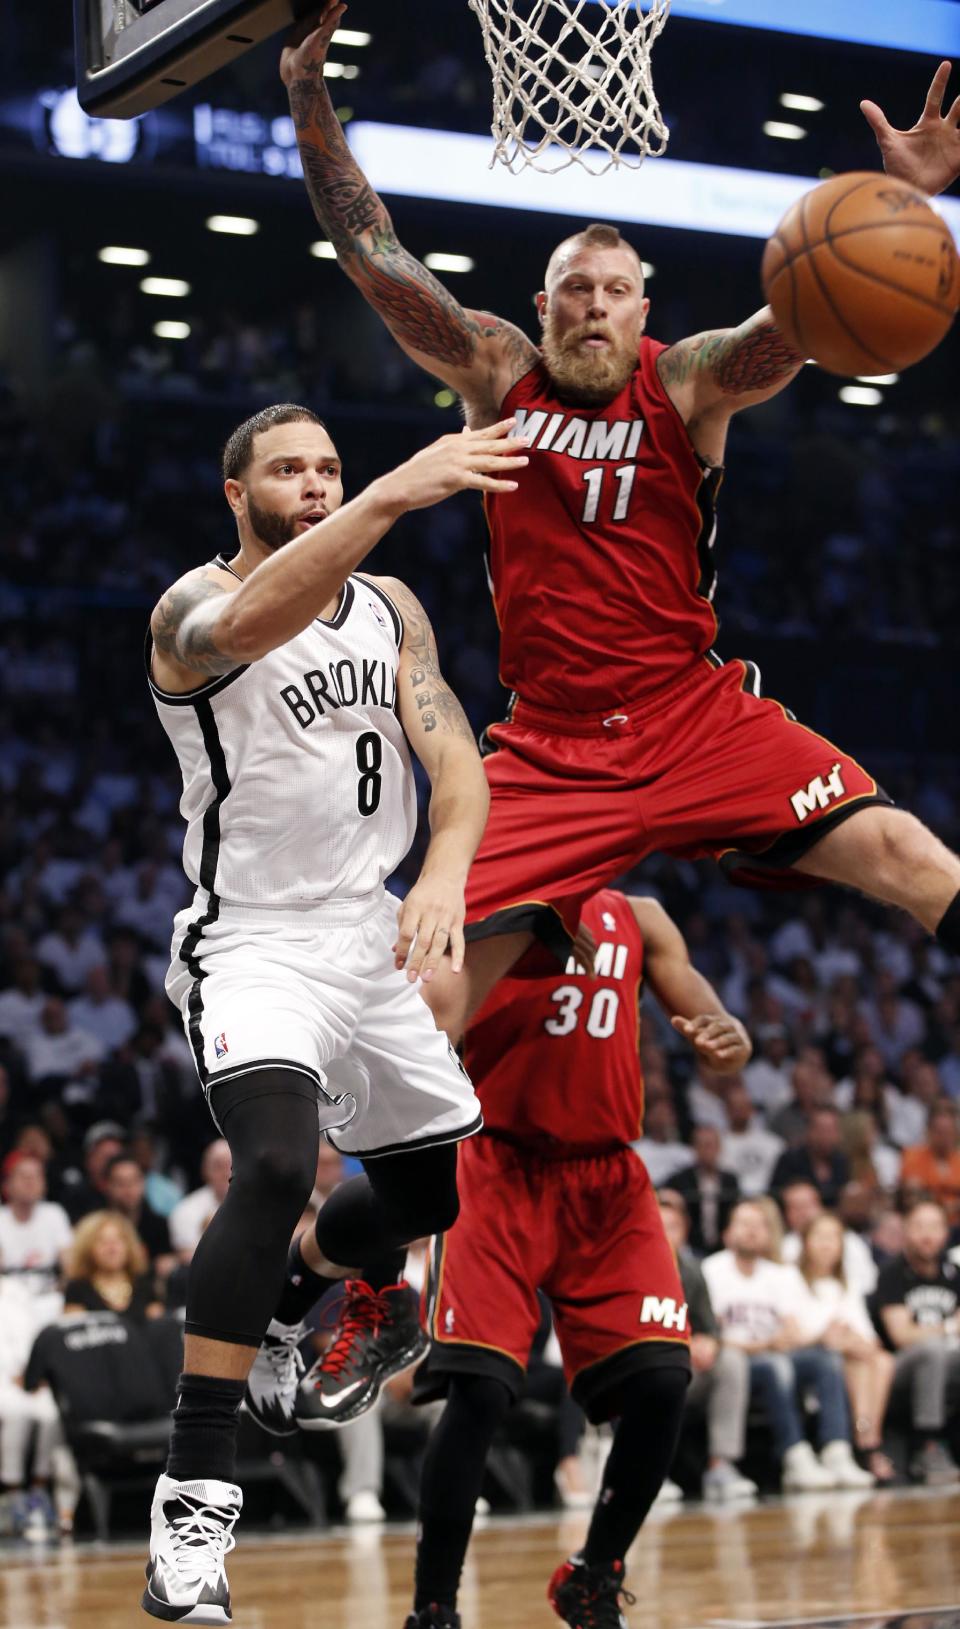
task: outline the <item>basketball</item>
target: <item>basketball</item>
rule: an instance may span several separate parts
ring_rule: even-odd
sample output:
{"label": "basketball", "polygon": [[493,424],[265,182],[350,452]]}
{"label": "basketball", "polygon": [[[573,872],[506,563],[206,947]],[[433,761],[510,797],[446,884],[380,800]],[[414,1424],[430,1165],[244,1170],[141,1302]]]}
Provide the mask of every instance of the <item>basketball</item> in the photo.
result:
{"label": "basketball", "polygon": [[785,215],[766,247],[761,268],[764,291],[780,328],[795,347],[831,373],[852,376],[895,372],[918,362],[938,345],[952,324],[960,302],[960,262],[950,229],[920,192],[908,184],[877,173],[848,173],[832,178],[803,195]]}

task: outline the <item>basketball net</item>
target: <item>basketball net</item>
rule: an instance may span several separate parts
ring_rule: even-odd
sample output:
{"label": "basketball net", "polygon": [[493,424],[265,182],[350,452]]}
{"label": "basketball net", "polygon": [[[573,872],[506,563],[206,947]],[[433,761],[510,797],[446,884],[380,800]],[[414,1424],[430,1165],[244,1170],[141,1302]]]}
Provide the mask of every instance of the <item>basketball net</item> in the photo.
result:
{"label": "basketball net", "polygon": [[550,174],[577,162],[595,175],[621,165],[636,169],[646,156],[663,154],[669,137],[653,89],[651,51],[667,20],[671,0],[468,0],[481,23],[486,57],[492,74],[494,94],[492,131],[495,147],[491,167],[498,159],[516,174],[528,167]]}

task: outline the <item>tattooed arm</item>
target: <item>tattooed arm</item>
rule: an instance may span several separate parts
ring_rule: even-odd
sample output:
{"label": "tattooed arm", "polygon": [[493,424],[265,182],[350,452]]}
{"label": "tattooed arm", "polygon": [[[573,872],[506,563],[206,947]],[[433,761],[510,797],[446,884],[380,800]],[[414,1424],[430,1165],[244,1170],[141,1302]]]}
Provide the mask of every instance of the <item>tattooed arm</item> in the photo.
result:
{"label": "tattooed arm", "polygon": [[489,314],[464,309],[437,279],[399,243],[389,214],[354,160],[324,83],[323,68],[332,34],[345,8],[335,0],[328,0],[318,27],[284,49],[280,71],[288,92],[307,189],[319,224],[336,249],[340,264],[412,360],[465,396],[471,425],[489,424],[499,417],[499,407],[510,387],[536,364],[540,352],[518,328]]}
{"label": "tattooed arm", "polygon": [[794,350],[779,330],[768,306],[734,329],[710,331],[682,340],[661,354],[657,365],[662,384],[685,422],[698,451],[710,463],[721,463],[727,423],[733,414],[776,395],[796,376],[806,359]]}
{"label": "tattooed arm", "polygon": [[475,740],[464,711],[441,673],[433,629],[421,604],[404,584],[395,578],[377,578],[400,611],[404,626],[398,680],[399,716],[412,747],[428,775],[432,787],[429,811],[431,838],[420,876],[401,907],[396,955],[397,967],[407,966],[411,982],[420,976],[428,983],[446,950],[450,950],[455,973],[463,966],[464,889],[468,872],[484,831],[490,796]]}

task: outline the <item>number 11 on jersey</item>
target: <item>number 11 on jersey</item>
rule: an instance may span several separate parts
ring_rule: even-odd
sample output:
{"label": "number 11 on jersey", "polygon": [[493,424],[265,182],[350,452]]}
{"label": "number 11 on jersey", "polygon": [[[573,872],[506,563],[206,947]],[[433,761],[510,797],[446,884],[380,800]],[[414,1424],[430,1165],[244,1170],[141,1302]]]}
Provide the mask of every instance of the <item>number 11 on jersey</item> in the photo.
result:
{"label": "number 11 on jersey", "polygon": [[[611,472],[618,486],[612,517],[615,522],[623,522],[627,517],[629,504],[636,476],[637,467],[635,463],[618,466]],[[608,472],[606,466],[600,466],[584,471],[582,479],[587,488],[582,517],[584,523],[596,522],[605,478]]]}

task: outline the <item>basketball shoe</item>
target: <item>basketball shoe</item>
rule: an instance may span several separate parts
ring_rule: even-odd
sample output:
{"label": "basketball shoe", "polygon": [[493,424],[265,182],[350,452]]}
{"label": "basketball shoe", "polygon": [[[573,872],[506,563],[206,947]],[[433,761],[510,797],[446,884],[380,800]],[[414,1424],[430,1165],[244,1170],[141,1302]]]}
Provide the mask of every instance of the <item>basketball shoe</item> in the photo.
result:
{"label": "basketball shoe", "polygon": [[340,1307],[336,1336],[328,1352],[313,1366],[299,1386],[295,1410],[297,1422],[307,1431],[341,1426],[363,1415],[374,1405],[385,1381],[421,1361],[430,1344],[420,1326],[417,1297],[407,1284],[397,1284],[375,1293],[363,1280],[348,1280]]}
{"label": "basketball shoe", "polygon": [[452,1608],[435,1604],[431,1605],[411,1614],[406,1621],[405,1629],[461,1629],[461,1619],[459,1614]]}
{"label": "basketball shoe", "polygon": [[620,1599],[632,1605],[636,1598],[624,1589],[625,1570],[622,1561],[589,1567],[582,1556],[576,1554],[558,1568],[549,1583],[547,1593],[549,1601],[557,1615],[573,1629],[628,1629],[627,1622],[620,1609]]}
{"label": "basketball shoe", "polygon": [[281,1437],[296,1434],[297,1428],[294,1411],[299,1383],[306,1369],[298,1348],[306,1333],[304,1324],[288,1325],[272,1320],[247,1379],[244,1401],[247,1410],[262,1428],[270,1434]]}
{"label": "basketball shoe", "polygon": [[171,1623],[222,1625],[232,1622],[230,1595],[225,1569],[225,1557],[235,1545],[233,1528],[242,1508],[241,1488],[219,1480],[177,1481],[164,1474],[158,1479],[151,1510],[150,1558],[146,1569],[147,1585],[140,1604],[147,1613]]}

